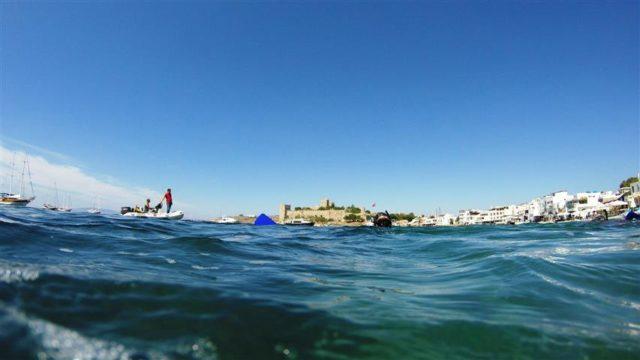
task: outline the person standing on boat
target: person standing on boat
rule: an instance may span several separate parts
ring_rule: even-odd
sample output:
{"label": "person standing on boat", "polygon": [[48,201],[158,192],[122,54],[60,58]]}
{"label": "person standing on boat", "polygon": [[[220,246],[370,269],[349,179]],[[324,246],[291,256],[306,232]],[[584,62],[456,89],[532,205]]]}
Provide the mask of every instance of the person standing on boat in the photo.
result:
{"label": "person standing on boat", "polygon": [[172,206],[172,197],[171,190],[172,189],[168,188],[161,201],[161,203],[166,200],[167,211],[165,212],[169,213]]}

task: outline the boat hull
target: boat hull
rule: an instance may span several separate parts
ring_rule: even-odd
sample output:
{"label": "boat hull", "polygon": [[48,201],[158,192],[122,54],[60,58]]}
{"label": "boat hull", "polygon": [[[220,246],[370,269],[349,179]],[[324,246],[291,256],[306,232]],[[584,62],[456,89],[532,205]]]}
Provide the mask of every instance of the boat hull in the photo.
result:
{"label": "boat hull", "polygon": [[223,224],[227,225],[234,224],[239,224],[239,221],[236,219],[229,217],[225,217],[223,218],[219,218],[211,220],[212,223],[219,224]]}
{"label": "boat hull", "polygon": [[122,215],[128,217],[145,218],[154,219],[175,220],[179,220],[184,217],[184,213],[181,211],[177,211],[169,213],[145,213],[129,212]]}
{"label": "boat hull", "polygon": [[4,199],[0,200],[0,205],[10,206],[17,207],[26,207],[31,201],[32,200],[20,199],[14,199],[8,198],[10,199]]}
{"label": "boat hull", "polygon": [[286,223],[283,225],[290,226],[314,226],[315,223],[313,222],[307,222],[305,223]]}

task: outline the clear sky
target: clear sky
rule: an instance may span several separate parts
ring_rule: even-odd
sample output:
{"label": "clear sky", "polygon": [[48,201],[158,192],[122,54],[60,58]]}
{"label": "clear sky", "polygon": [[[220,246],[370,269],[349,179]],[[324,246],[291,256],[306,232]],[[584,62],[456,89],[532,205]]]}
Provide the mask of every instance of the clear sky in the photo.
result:
{"label": "clear sky", "polygon": [[280,202],[309,205],[329,196],[338,204],[356,204],[397,211],[427,212],[522,202],[559,189],[574,191],[611,189],[640,168],[639,9],[638,1],[589,3],[555,2],[453,2],[370,3],[360,2],[266,3],[156,2],[1,2],[0,7],[0,134],[4,148],[39,152],[50,162],[73,167],[104,182],[160,192],[169,185],[175,190],[176,207],[187,201],[196,216],[262,212],[275,213]]}

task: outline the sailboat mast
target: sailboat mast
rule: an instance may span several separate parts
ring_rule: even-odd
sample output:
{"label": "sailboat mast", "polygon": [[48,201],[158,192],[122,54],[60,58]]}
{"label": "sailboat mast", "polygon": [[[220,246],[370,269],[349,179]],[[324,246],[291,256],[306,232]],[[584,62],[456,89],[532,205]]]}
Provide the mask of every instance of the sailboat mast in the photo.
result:
{"label": "sailboat mast", "polygon": [[54,182],[55,194],[55,207],[59,207],[59,198],[58,193],[57,184],[58,183]]}
{"label": "sailboat mast", "polygon": [[23,160],[23,166],[21,174],[20,187],[20,195],[23,196],[24,194],[24,178],[26,167],[26,160],[27,159]]}
{"label": "sailboat mast", "polygon": [[35,197],[35,194],[32,180],[30,168],[30,163],[27,157],[27,167],[29,179],[31,189],[32,193],[31,192],[32,197]]}
{"label": "sailboat mast", "polygon": [[13,154],[11,166],[10,176],[9,189],[9,193],[11,194],[13,193],[12,189],[13,179],[15,164],[15,157],[16,153],[14,152]]}

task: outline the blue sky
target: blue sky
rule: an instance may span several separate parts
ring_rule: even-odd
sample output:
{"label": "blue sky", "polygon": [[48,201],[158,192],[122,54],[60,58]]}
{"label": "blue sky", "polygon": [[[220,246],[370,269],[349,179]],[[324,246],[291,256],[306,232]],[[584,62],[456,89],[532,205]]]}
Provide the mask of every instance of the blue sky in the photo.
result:
{"label": "blue sky", "polygon": [[177,203],[187,201],[199,216],[276,211],[278,203],[315,204],[322,197],[331,197],[336,203],[369,205],[374,202],[386,210],[427,212],[515,203],[559,189],[574,191],[610,189],[640,169],[639,76],[639,5],[636,1],[593,4],[564,2],[312,3],[107,2],[97,3],[1,3],[0,134],[7,149],[25,148],[27,143],[64,156],[50,161],[76,166],[94,177],[132,187],[162,191],[167,185],[173,187]]}

